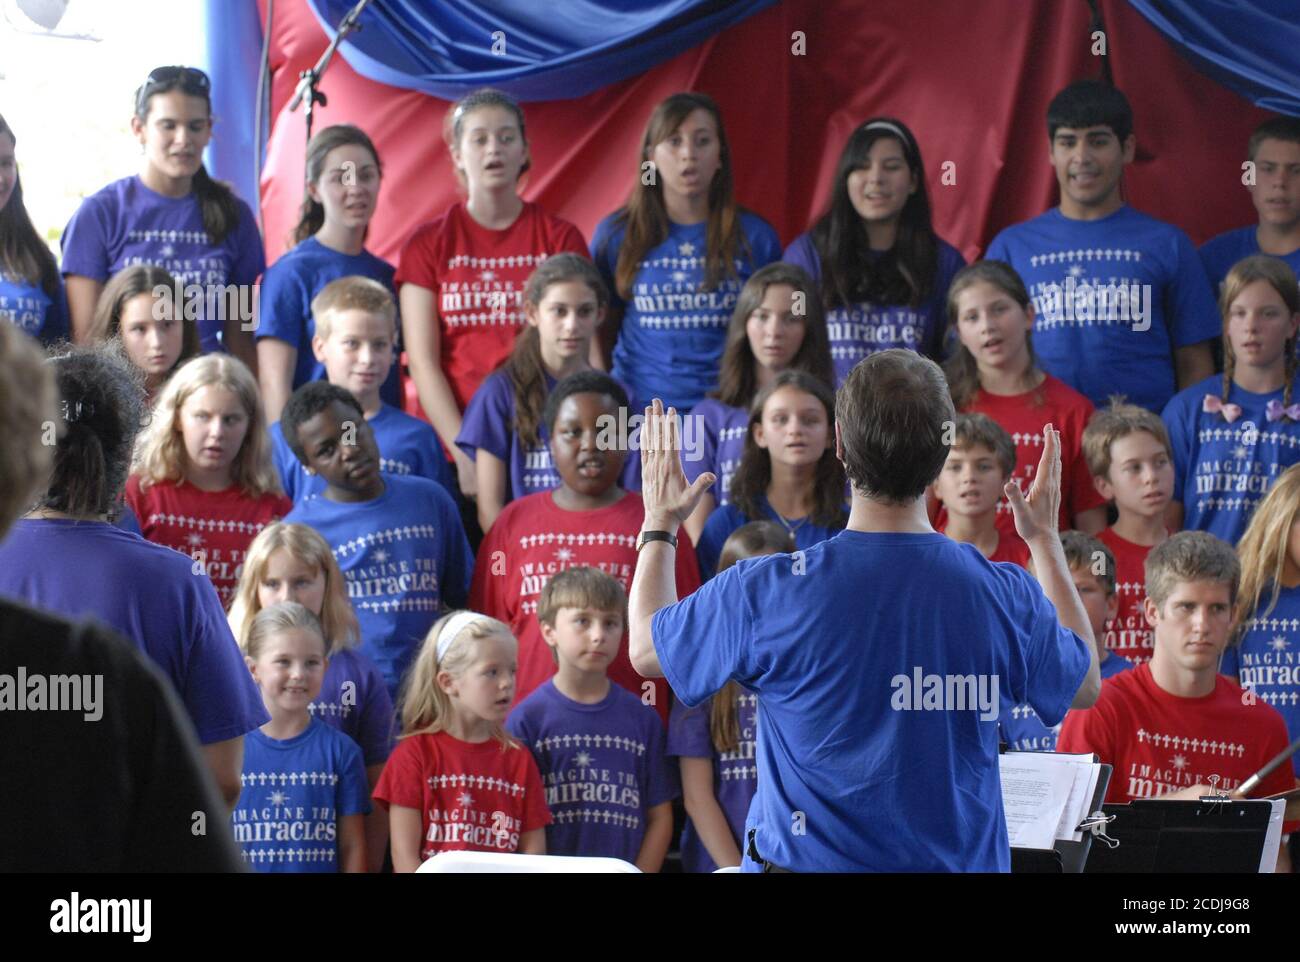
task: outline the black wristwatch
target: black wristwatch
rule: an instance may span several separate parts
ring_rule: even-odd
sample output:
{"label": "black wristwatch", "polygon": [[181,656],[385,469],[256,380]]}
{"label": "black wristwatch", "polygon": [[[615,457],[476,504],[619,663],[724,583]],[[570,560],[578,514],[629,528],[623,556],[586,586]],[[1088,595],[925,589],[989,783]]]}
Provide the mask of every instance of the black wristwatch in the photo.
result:
{"label": "black wristwatch", "polygon": [[638,552],[649,542],[659,541],[666,542],[675,549],[678,545],[678,538],[670,532],[662,530],[648,530],[640,532],[636,546]]}

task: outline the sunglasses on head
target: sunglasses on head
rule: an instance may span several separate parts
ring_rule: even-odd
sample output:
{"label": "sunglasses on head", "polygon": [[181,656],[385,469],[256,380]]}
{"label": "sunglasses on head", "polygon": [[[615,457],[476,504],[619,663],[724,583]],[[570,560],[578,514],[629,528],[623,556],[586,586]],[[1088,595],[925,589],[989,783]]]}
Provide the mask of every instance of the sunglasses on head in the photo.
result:
{"label": "sunglasses on head", "polygon": [[200,69],[183,66],[162,66],[154,69],[148,76],[145,83],[140,89],[139,99],[141,103],[160,88],[178,87],[186,93],[208,96],[210,92],[210,82],[208,76]]}

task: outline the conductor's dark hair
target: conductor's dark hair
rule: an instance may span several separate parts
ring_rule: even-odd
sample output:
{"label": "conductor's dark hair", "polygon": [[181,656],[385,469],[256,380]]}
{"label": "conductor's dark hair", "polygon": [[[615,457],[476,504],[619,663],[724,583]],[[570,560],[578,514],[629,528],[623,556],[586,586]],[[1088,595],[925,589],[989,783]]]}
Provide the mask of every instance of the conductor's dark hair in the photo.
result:
{"label": "conductor's dark hair", "polygon": [[293,392],[282,411],[280,422],[282,432],[286,442],[299,461],[306,464],[306,457],[298,433],[300,426],[335,403],[340,402],[354,410],[358,416],[364,419],[363,409],[353,394],[344,388],[325,381],[314,381],[303,385]]}
{"label": "conductor's dark hair", "polygon": [[574,373],[566,377],[557,384],[548,397],[543,412],[543,421],[549,433],[553,433],[555,423],[561,406],[566,399],[574,394],[594,393],[612,398],[617,407],[626,409],[630,407],[630,401],[624,388],[614,379],[603,372],[596,370],[587,370]]}
{"label": "conductor's dark hair", "polygon": [[1107,125],[1122,143],[1133,131],[1134,125],[1132,109],[1125,95],[1116,87],[1094,80],[1083,80],[1071,84],[1059,92],[1050,103],[1047,112],[1047,123],[1050,141],[1060,127],[1079,129]]}
{"label": "conductor's dark hair", "polygon": [[911,351],[891,349],[868,356],[854,367],[837,394],[836,413],[843,447],[845,470],[855,490],[863,496],[886,503],[901,504],[917,499],[938,476],[946,460],[956,416],[943,373],[937,364]]}
{"label": "conductor's dark hair", "polygon": [[78,518],[115,517],[120,509],[120,497],[129,474],[135,440],[147,416],[142,373],[132,366],[116,341],[75,348],[64,344],[52,349],[48,362],[53,369],[59,397],[58,437],[48,486],[33,506],[62,512]]}

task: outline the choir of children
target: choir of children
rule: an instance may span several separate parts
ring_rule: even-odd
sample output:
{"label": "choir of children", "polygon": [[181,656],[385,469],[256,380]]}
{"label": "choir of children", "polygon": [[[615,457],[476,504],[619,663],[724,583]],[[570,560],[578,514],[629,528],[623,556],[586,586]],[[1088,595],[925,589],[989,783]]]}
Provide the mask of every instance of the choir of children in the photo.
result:
{"label": "choir of children", "polygon": [[[877,116],[849,134],[822,215],[782,253],[775,230],[735,199],[732,156],[718,104],[698,92],[668,96],[648,119],[628,203],[598,224],[589,247],[575,227],[520,198],[520,177],[533,165],[521,107],[501,91],[477,90],[448,111],[444,134],[466,197],[407,240],[397,270],[364,248],[382,177],[378,150],[358,126],[328,126],[307,145],[307,193],[291,249],[263,274],[259,324],[178,301],[188,282],[250,284],[263,272],[264,252],[248,207],[206,173],[200,156],[212,133],[210,81],[195,68],[160,67],[136,93],[132,131],[145,149],[141,171],[86,198],[64,232],[61,277],[23,208],[13,133],[0,117],[0,318],[49,343],[65,336],[100,347],[55,348],[64,429],[48,491],[0,550],[0,591],[70,613],[94,613],[135,640],[177,686],[233,812],[232,828],[252,869],[274,872],[380,871],[412,871],[435,853],[460,849],[617,857],[658,872],[671,848],[674,799],[685,804],[682,868],[705,872],[746,858],[745,817],[756,788],[759,697],[732,680],[687,692],[702,705],[687,709],[663,679],[644,679],[628,660],[628,603],[643,517],[635,414],[654,397],[674,406],[700,441],[684,461],[686,480],[715,479],[677,534],[677,597],[746,558],[792,552],[796,570],[847,522],[847,467],[903,501],[927,496],[947,565],[998,571],[1013,599],[1033,566],[1009,506],[1033,487],[1044,444],[1061,448],[1059,524],[1069,570],[1098,645],[1102,696],[1053,727],[1003,690],[996,730],[1014,750],[1094,751],[1116,767],[1107,799],[1195,796],[1212,775],[1232,789],[1298,733],[1297,685],[1286,658],[1300,599],[1300,411],[1295,394],[1300,313],[1300,121],[1268,120],[1249,141],[1259,225],[1221,234],[1196,253],[1183,232],[1126,206],[1119,185],[1137,144],[1124,94],[1090,80],[1069,85],[1049,105],[1046,125],[1060,206],[1000,233],[972,266],[934,231],[920,144],[901,120]],[[945,463],[927,492],[919,464],[844,464],[840,432],[871,413],[834,395],[862,359],[896,346],[944,361],[953,410]],[[732,601],[802,631],[796,598],[734,598],[713,584],[698,596]],[[401,411],[401,329],[419,404]],[[96,572],[89,591],[53,570],[61,560]],[[1267,792],[1293,788],[1300,760],[1265,781]],[[691,611],[701,649],[713,645],[705,612]],[[1062,687],[1049,701],[1054,717],[1074,696]],[[1213,374],[1211,343],[1221,339],[1222,374]]]}

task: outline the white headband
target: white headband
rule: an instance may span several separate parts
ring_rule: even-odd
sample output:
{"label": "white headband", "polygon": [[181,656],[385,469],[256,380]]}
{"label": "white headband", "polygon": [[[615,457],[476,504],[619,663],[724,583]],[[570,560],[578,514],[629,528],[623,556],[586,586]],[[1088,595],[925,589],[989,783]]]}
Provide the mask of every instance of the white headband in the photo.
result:
{"label": "white headband", "polygon": [[440,664],[455,637],[468,625],[477,620],[485,618],[485,616],[472,611],[459,611],[450,617],[440,631],[436,643],[436,661]]}
{"label": "white headband", "polygon": [[864,131],[876,129],[885,129],[895,134],[904,144],[910,146],[911,142],[910,138],[900,127],[888,121],[878,120],[867,124],[862,128]]}

